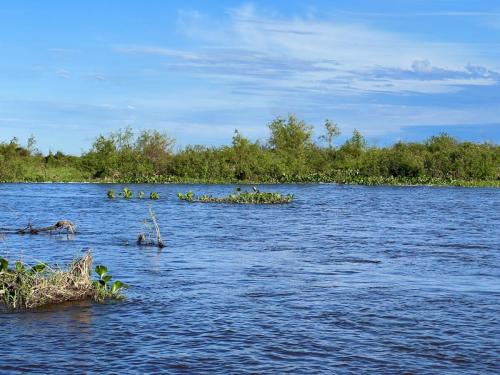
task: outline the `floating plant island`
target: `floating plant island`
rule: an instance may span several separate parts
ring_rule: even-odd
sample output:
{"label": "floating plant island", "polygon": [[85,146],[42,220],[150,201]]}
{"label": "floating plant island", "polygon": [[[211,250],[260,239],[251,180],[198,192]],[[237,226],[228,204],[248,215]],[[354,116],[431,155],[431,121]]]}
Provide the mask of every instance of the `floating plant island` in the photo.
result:
{"label": "floating plant island", "polygon": [[261,192],[254,188],[254,191],[250,192],[242,192],[238,190],[226,197],[216,197],[209,195],[195,195],[191,190],[185,194],[181,193],[177,194],[178,198],[183,201],[201,203],[219,203],[242,204],[282,204],[291,203],[294,198],[293,194],[283,194],[275,192]]}

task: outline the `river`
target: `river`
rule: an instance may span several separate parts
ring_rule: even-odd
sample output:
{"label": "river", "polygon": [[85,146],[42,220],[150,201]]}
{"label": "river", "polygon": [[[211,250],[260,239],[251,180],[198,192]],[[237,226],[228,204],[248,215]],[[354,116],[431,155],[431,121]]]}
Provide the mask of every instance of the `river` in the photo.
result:
{"label": "river", "polygon": [[[75,184],[0,184],[0,227],[46,226],[66,218],[79,227],[76,237],[6,234],[0,241],[0,255],[12,259],[66,263],[90,247],[96,264],[105,264],[113,277],[129,284],[125,302],[83,303],[47,307],[29,312],[0,312],[1,344],[0,373],[145,373],[307,373],[311,374],[412,373],[500,373],[500,189],[478,188],[339,186],[334,184],[260,186],[261,190],[295,194],[294,203],[286,205],[191,204],[177,200],[176,192],[209,193],[220,196],[232,192],[234,185],[128,185],[132,191],[159,192],[160,200],[108,200],[107,189],[119,190],[123,185]],[[149,204],[156,213],[166,246],[162,251],[134,244],[148,214]]]}

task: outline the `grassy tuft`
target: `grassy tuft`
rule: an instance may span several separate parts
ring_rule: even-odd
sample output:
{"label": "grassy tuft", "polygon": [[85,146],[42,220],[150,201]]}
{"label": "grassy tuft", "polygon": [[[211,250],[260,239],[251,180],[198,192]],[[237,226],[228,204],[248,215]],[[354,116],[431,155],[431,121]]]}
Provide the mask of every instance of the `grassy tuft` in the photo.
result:
{"label": "grassy tuft", "polygon": [[18,260],[12,268],[6,259],[0,257],[0,301],[9,309],[30,309],[46,305],[72,301],[91,300],[101,302],[108,298],[118,299],[122,298],[121,291],[126,285],[118,281],[110,284],[111,276],[107,274],[107,269],[103,266],[96,267],[96,272],[99,277],[96,281],[91,279],[92,257],[90,250],[80,258],[71,263],[67,268],[51,267],[44,263],[39,263],[32,267]]}

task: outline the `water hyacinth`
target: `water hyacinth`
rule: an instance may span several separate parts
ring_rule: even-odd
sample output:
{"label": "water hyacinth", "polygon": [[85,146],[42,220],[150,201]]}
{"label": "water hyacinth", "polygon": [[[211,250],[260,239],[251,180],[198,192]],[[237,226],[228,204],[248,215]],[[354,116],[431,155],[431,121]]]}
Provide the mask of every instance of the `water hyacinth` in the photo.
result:
{"label": "water hyacinth", "polygon": [[[129,200],[133,198],[133,193],[128,187],[124,187],[121,192],[118,192],[118,197],[123,198]],[[159,199],[159,193],[155,192],[151,192],[149,196],[151,198],[150,199],[154,200]],[[108,199],[114,199],[115,197],[115,192],[112,190],[108,190],[107,195]],[[144,191],[138,191],[136,194],[137,199],[142,199],[145,195]]]}
{"label": "water hyacinth", "polygon": [[293,194],[283,194],[275,192],[261,192],[254,188],[254,191],[250,192],[241,192],[238,190],[226,197],[214,197],[206,194],[198,196],[196,196],[191,190],[185,194],[179,193],[177,195],[179,199],[187,202],[210,203],[221,203],[244,204],[280,204],[291,203],[294,198]]}
{"label": "water hyacinth", "polygon": [[127,187],[123,188],[123,197],[126,199],[131,199],[133,195],[132,191],[128,188]]}

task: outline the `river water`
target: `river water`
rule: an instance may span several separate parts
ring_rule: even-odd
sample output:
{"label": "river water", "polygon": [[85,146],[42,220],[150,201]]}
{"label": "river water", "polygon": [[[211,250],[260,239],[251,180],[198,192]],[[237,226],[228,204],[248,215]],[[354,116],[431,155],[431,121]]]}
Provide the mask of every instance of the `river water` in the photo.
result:
{"label": "river water", "polygon": [[[88,247],[92,250],[96,264],[105,264],[113,276],[129,284],[126,301],[101,304],[84,303],[55,306],[28,312],[1,312],[0,374],[9,373],[155,373],[306,373],[310,374],[413,373],[493,374],[500,373],[500,188],[376,187],[324,185],[262,185],[261,190],[296,194],[294,203],[287,205],[259,205],[194,204],[178,201],[175,193],[191,189],[196,193],[229,194],[235,187],[220,185],[128,185],[133,191],[160,192],[160,200],[107,200],[107,189],[120,189],[123,185],[74,184],[0,184],[0,227],[46,226],[67,218],[78,225],[77,236],[37,236],[6,234],[0,241],[0,255],[32,262],[36,259],[66,264]],[[134,244],[150,205],[156,213],[166,245],[163,251]]]}

